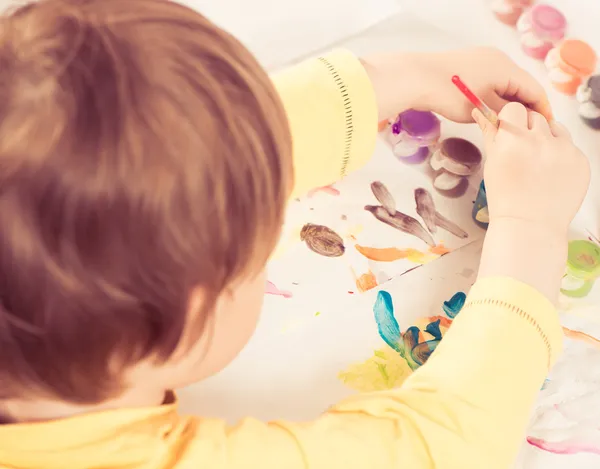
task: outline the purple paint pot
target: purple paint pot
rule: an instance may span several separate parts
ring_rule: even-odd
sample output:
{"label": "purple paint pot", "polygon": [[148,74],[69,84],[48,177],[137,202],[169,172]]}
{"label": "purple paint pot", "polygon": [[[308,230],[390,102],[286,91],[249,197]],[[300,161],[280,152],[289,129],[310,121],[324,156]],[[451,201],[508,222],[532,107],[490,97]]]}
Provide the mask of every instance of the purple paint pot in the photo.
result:
{"label": "purple paint pot", "polygon": [[441,125],[439,120],[433,113],[413,110],[409,110],[400,114],[390,128],[390,142],[393,148],[393,152],[401,161],[411,164],[419,164],[426,160],[430,154],[429,147],[437,143],[440,137],[441,131]]}
{"label": "purple paint pot", "polygon": [[557,9],[549,5],[541,4],[534,6],[520,17],[517,24],[517,28],[521,35],[520,40],[523,51],[531,57],[540,60],[544,60],[549,51],[560,41],[564,38],[566,32],[567,24],[565,16]]}

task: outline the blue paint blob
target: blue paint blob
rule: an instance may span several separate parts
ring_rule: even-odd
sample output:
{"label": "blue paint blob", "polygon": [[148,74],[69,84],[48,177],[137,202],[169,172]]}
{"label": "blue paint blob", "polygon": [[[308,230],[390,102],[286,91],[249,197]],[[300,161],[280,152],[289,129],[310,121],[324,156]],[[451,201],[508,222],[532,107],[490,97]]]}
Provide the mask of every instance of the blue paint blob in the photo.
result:
{"label": "blue paint blob", "polygon": [[430,340],[419,344],[412,348],[411,353],[412,360],[415,362],[418,367],[422,366],[429,358],[440,342],[440,340]]}
{"label": "blue paint blob", "polygon": [[457,292],[451,299],[443,303],[443,310],[448,317],[452,319],[456,317],[463,307],[466,301],[466,294],[463,292]]}
{"label": "blue paint blob", "polygon": [[394,309],[391,295],[386,291],[381,290],[378,293],[376,301],[374,305],[373,310],[378,329],[379,334],[386,344],[398,352],[403,353],[403,349],[400,344],[401,342],[401,334],[399,325],[394,316]]}
{"label": "blue paint blob", "polygon": [[426,332],[433,336],[435,340],[441,340],[442,338],[442,334],[439,326],[441,321],[439,319],[434,322],[429,323],[426,328],[425,331]]}

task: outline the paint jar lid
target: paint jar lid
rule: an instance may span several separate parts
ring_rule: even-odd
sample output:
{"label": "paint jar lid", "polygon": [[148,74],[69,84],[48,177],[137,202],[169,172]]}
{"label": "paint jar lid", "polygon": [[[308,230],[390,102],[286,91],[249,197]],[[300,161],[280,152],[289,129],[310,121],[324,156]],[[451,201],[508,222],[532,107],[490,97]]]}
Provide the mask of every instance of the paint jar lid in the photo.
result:
{"label": "paint jar lid", "polygon": [[[478,168],[482,161],[482,154],[478,147],[469,141],[458,137],[452,137],[444,140],[441,144],[441,148],[440,148],[442,155],[457,164],[463,165],[469,169],[468,175],[472,174]],[[462,175],[461,173],[455,173]]]}
{"label": "paint jar lid", "polygon": [[397,134],[401,132],[404,132],[413,139],[420,142],[424,145],[429,145],[435,143],[439,138],[441,130],[440,120],[432,113],[427,111],[407,110],[399,115],[393,126],[393,132]]}
{"label": "paint jar lid", "polygon": [[587,240],[577,240],[569,242],[568,251],[567,268],[572,275],[585,280],[592,280],[600,276],[600,246]]}
{"label": "paint jar lid", "polygon": [[564,36],[567,24],[565,16],[557,9],[549,5],[543,4],[532,6],[530,13],[531,25],[534,33],[540,37],[558,40]]}
{"label": "paint jar lid", "polygon": [[593,48],[587,43],[583,41],[575,39],[567,39],[559,46],[560,66],[563,71],[575,76],[587,76],[591,74],[595,71],[597,63],[597,55]]}

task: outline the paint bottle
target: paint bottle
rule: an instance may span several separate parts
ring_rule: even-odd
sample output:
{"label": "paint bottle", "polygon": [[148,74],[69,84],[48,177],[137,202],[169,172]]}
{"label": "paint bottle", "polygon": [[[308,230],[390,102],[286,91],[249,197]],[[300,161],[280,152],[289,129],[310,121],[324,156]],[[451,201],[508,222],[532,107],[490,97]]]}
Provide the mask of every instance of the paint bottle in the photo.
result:
{"label": "paint bottle", "polygon": [[465,193],[469,185],[468,181],[468,177],[474,174],[479,170],[482,160],[482,155],[479,149],[472,143],[467,140],[460,138],[452,137],[442,141],[438,148],[432,156],[429,162],[431,168],[434,172],[433,177],[433,185],[437,191],[447,197],[460,197]]}
{"label": "paint bottle", "polygon": [[579,88],[576,96],[580,104],[578,112],[584,123],[593,129],[600,130],[600,75],[595,75],[588,78]]}
{"label": "paint bottle", "polygon": [[545,63],[549,73],[550,80],[555,88],[560,92],[569,95],[575,95],[578,89],[585,79],[594,73],[597,63],[597,56],[593,48],[587,43],[583,41],[575,39],[566,39],[548,53]]}
{"label": "paint bottle", "polygon": [[561,292],[565,295],[570,297],[579,298],[584,297],[589,294],[596,280],[600,275],[600,246],[587,240],[577,240],[569,242],[568,251],[568,255],[566,271],[561,286]]}
{"label": "paint bottle", "polygon": [[489,222],[489,215],[485,185],[483,179],[480,184],[478,192],[473,208],[472,212],[472,216],[474,221],[478,226],[482,228],[487,229]]}
{"label": "paint bottle", "polygon": [[498,20],[503,23],[510,26],[515,26],[518,20],[526,9],[533,4],[535,0],[495,0],[492,4],[491,8],[493,13]]}
{"label": "paint bottle", "polygon": [[440,120],[431,112],[411,110],[407,110],[399,115],[390,128],[389,136],[389,140],[392,146],[394,155],[403,162],[411,164],[419,164],[426,160],[430,154],[430,147],[436,144],[440,137],[441,131],[441,127]]}
{"label": "paint bottle", "polygon": [[560,41],[564,38],[566,32],[567,24],[565,16],[557,9],[549,5],[539,4],[524,12],[519,19],[517,23],[517,29],[520,34],[520,43],[523,50],[528,56],[539,60],[543,60],[551,49]]}

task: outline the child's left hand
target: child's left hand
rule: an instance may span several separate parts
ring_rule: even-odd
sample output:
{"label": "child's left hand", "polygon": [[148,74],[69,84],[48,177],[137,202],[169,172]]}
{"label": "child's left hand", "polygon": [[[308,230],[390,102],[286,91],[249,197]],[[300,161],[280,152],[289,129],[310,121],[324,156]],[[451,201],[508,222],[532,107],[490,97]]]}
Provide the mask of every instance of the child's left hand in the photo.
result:
{"label": "child's left hand", "polygon": [[544,88],[527,72],[511,60],[506,54],[495,48],[482,47],[435,53],[386,53],[363,58],[362,61],[372,81],[377,96],[380,119],[393,117],[398,113],[409,108],[432,111],[456,122],[473,122],[471,114],[473,107],[465,97],[456,89],[451,80],[453,75],[457,75],[490,107],[498,113],[508,101],[517,101],[540,113],[548,120],[552,120],[552,111]]}

